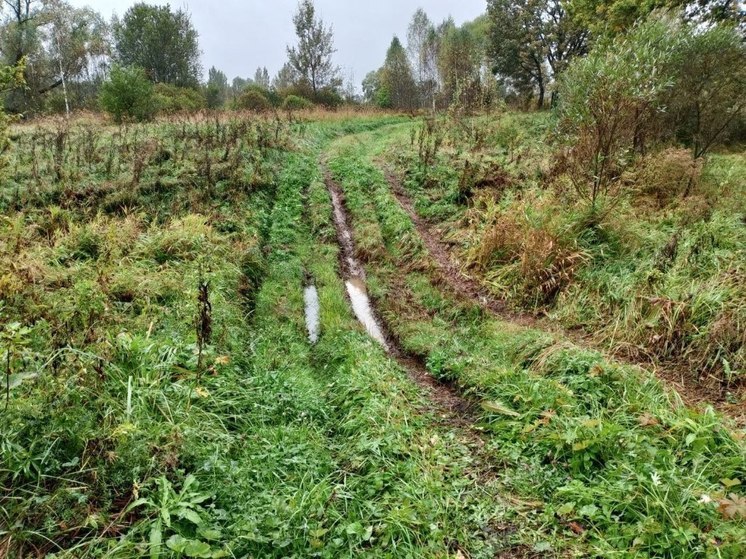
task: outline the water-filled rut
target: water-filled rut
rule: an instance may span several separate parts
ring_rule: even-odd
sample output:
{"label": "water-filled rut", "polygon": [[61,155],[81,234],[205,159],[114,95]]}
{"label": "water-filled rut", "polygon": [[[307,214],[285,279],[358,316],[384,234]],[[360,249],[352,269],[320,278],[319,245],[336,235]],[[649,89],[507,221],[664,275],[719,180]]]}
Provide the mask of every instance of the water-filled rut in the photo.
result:
{"label": "water-filled rut", "polygon": [[365,270],[355,255],[355,247],[341,188],[334,180],[328,170],[324,169],[325,182],[331,198],[333,209],[333,218],[340,250],[340,265],[342,274],[353,311],[370,336],[381,344],[387,351],[408,373],[412,380],[426,390],[430,399],[440,410],[450,416],[451,421],[467,424],[472,428],[475,418],[469,418],[473,403],[463,397],[451,386],[440,382],[429,373],[421,362],[402,351],[392,336],[387,333],[384,322],[376,315],[375,308],[367,294]]}
{"label": "water-filled rut", "polygon": [[319,338],[320,322],[320,303],[316,286],[312,284],[308,284],[304,289],[305,317],[309,340],[311,344],[317,343]]}

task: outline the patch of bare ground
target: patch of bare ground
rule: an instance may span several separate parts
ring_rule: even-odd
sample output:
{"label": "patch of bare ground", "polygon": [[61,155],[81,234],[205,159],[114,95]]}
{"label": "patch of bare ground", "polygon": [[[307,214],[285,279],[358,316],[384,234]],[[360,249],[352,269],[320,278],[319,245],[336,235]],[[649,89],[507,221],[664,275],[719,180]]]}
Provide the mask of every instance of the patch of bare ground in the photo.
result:
{"label": "patch of bare ground", "polygon": [[[438,283],[443,284],[459,297],[469,301],[498,318],[518,325],[546,331],[571,341],[579,346],[600,351],[618,361],[649,370],[679,394],[683,402],[688,406],[700,409],[710,405],[733,420],[739,426],[746,426],[746,405],[728,402],[722,387],[719,383],[708,383],[694,377],[686,364],[675,362],[662,363],[642,349],[619,346],[610,349],[600,346],[589,333],[579,330],[568,330],[547,318],[524,312],[519,312],[509,307],[505,301],[496,298],[480,281],[465,274],[462,267],[434,226],[418,215],[412,200],[405,191],[398,177],[388,168],[384,172],[392,193],[403,210],[407,213],[435,264]],[[746,388],[741,388],[739,396],[743,396]]]}

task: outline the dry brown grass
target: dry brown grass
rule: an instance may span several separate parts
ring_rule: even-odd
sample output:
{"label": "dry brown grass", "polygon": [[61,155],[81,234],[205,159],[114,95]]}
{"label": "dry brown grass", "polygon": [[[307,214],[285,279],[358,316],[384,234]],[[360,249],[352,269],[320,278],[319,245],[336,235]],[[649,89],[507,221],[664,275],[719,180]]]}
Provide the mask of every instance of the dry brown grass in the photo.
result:
{"label": "dry brown grass", "polygon": [[653,201],[658,208],[665,207],[673,201],[685,197],[696,192],[700,182],[703,165],[703,159],[694,159],[690,150],[678,148],[670,148],[648,156],[640,160],[635,167],[624,175],[624,182],[641,197],[647,198]]}

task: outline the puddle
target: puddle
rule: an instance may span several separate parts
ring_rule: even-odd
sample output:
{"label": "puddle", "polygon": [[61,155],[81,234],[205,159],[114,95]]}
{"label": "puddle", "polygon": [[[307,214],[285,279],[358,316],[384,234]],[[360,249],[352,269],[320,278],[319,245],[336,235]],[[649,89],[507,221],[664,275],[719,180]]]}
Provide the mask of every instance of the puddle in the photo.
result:
{"label": "puddle", "polygon": [[370,336],[381,344],[384,348],[389,349],[380,326],[374,316],[370,301],[367,293],[364,281],[359,278],[352,278],[345,282],[354,313],[360,322],[365,328]]}
{"label": "puddle", "polygon": [[354,244],[339,189],[329,180],[327,184],[330,193],[333,209],[333,217],[341,250],[342,266],[347,290],[353,311],[355,315],[371,337],[381,344],[386,350],[390,350],[380,325],[375,316],[367,292],[364,269],[355,257]]}
{"label": "puddle", "polygon": [[313,285],[308,285],[304,290],[305,314],[306,324],[308,332],[308,337],[311,344],[317,343],[319,338],[320,322],[320,305],[317,288]]}

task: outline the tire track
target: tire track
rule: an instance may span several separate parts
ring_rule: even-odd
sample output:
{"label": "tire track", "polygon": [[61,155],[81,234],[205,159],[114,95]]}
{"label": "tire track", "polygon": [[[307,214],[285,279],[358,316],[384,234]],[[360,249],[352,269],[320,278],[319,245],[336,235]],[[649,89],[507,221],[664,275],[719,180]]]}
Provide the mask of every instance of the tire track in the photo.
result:
{"label": "tire track", "polygon": [[[479,438],[479,446],[484,446],[484,441],[474,426],[479,420],[475,412],[477,403],[462,396],[454,386],[435,379],[427,370],[421,361],[403,351],[399,343],[386,327],[371,302],[371,312],[384,337],[384,348],[404,369],[415,383],[423,389],[439,414],[451,424],[467,429]],[[350,226],[343,193],[340,186],[332,177],[328,169],[323,167],[324,180],[331,198],[333,209],[333,218],[340,250],[340,265],[342,276],[345,282],[364,282],[365,274],[362,266],[356,258],[354,240]]]}
{"label": "tire track", "polygon": [[570,331],[556,324],[550,323],[544,319],[510,309],[505,301],[497,299],[479,281],[465,275],[457,265],[447,246],[438,238],[438,234],[432,231],[431,225],[417,213],[413,201],[405,191],[398,177],[389,169],[384,167],[382,170],[394,198],[409,217],[435,264],[446,285],[458,296],[471,302],[500,320],[507,321],[520,326],[542,330],[567,340],[581,348],[598,351],[608,360],[649,370],[664,383],[677,392],[686,406],[697,407],[712,405],[720,412],[732,418],[740,425],[746,424],[746,417],[741,406],[728,403],[721,393],[712,391],[687,381],[687,376],[681,365],[668,365],[659,363],[650,358],[636,358],[613,351],[603,350],[594,343],[590,335],[577,331]]}

